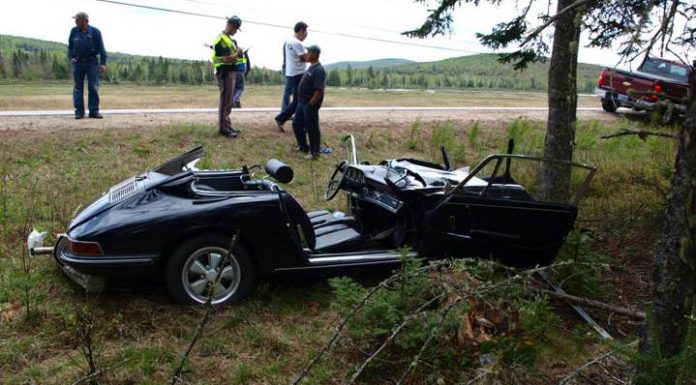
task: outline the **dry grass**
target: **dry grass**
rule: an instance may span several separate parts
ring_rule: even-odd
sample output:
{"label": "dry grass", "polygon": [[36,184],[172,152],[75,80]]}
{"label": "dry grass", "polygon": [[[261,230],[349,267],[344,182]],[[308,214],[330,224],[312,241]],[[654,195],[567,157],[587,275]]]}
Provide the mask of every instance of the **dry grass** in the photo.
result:
{"label": "dry grass", "polygon": [[[544,107],[547,103],[547,95],[542,93],[490,90],[379,90],[336,88],[328,88],[325,106],[497,106],[508,107],[521,106]],[[212,85],[190,86],[141,86],[134,84],[119,85],[103,84],[101,88],[102,108],[108,109],[159,108],[211,108],[217,106],[218,94],[216,86]],[[72,85],[68,83],[38,84],[0,84],[0,110],[35,110],[72,109]],[[246,107],[267,107],[280,106],[282,86],[247,85],[242,103]],[[594,97],[580,97],[579,106],[599,107],[598,100]]]}

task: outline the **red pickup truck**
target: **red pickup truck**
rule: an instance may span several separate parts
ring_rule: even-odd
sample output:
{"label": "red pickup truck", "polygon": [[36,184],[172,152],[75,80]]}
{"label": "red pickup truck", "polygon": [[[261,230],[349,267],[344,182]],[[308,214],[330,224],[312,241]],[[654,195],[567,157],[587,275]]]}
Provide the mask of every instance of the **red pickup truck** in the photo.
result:
{"label": "red pickup truck", "polygon": [[685,104],[684,99],[688,92],[688,77],[691,71],[690,67],[681,63],[660,58],[646,57],[636,71],[627,71],[616,69],[604,68],[600,74],[595,92],[601,99],[603,110],[614,113],[618,107],[627,107],[638,111],[640,110],[651,111],[656,110],[660,112],[663,123],[670,123],[677,114],[685,112]]}

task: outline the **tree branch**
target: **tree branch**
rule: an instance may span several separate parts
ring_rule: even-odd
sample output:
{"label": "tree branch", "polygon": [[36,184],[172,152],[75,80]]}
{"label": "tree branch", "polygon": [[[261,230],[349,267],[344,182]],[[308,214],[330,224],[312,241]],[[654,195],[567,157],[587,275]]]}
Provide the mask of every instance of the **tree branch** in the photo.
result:
{"label": "tree branch", "polygon": [[536,292],[544,294],[579,304],[593,307],[619,314],[639,319],[645,319],[646,316],[644,312],[629,309],[612,305],[598,301],[572,295],[568,294],[564,294],[544,289],[535,289]]}
{"label": "tree branch", "polygon": [[73,385],[78,385],[86,381],[89,381],[101,375],[106,372],[110,371],[119,367],[123,365],[131,360],[131,358],[127,358],[116,364],[106,368],[98,370],[93,373],[89,374],[89,375],[79,379],[72,384]]}
{"label": "tree branch", "polygon": [[549,18],[546,22],[538,27],[529,34],[527,36],[521,43],[519,46],[523,46],[536,37],[540,33],[552,24],[559,18],[565,14],[579,7],[595,1],[596,0],[577,0],[576,2],[570,5],[558,12],[553,16]]}
{"label": "tree branch", "polygon": [[[447,293],[445,292],[429,300],[418,308],[406,316],[402,322],[397,327],[393,329],[392,333],[385,339],[378,349],[373,352],[362,364],[358,369],[351,377],[347,384],[348,385],[352,385],[362,373],[369,363],[378,355],[390,344],[392,343],[405,327],[425,309],[433,303],[445,296]],[[458,297],[454,303],[461,301],[461,297]]]}
{"label": "tree branch", "polygon": [[367,302],[375,293],[401,278],[417,275],[417,274],[437,268],[441,266],[451,265],[453,261],[440,261],[422,267],[414,271],[403,274],[395,274],[381,282],[367,293],[363,297],[356,305],[354,305],[350,312],[344,316],[336,327],[335,331],[328,343],[322,348],[302,371],[291,385],[297,385],[302,382],[311,369],[318,363],[321,358],[336,342],[342,330],[345,326],[352,318]]}
{"label": "tree branch", "polygon": [[632,130],[626,129],[613,134],[601,136],[602,139],[608,139],[621,136],[632,135],[637,135],[640,139],[645,140],[649,136],[653,136],[664,137],[672,139],[680,139],[677,135],[667,133],[651,131],[643,130]]}

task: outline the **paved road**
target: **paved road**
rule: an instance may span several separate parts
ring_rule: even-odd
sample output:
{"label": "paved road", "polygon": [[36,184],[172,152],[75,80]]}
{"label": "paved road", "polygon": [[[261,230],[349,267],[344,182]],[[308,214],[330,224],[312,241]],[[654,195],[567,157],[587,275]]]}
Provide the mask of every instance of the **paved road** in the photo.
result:
{"label": "paved road", "polygon": [[[547,107],[492,107],[482,106],[478,107],[474,106],[466,107],[414,107],[323,107],[322,111],[352,112],[371,111],[380,111],[384,112],[395,111],[407,111],[416,112],[421,111],[425,112],[430,111],[483,111],[501,112],[506,111],[510,112],[547,111]],[[147,114],[186,114],[209,113],[216,113],[218,109],[210,108],[175,108],[171,109],[124,109],[102,110],[101,112],[106,115],[124,115]],[[69,116],[73,115],[73,110],[38,110],[28,111],[0,111],[0,117],[27,117],[50,116]],[[278,112],[278,107],[264,107],[260,108],[243,108],[238,110],[234,110],[234,113],[257,113]],[[601,111],[601,108],[587,107],[577,108],[578,111]]]}

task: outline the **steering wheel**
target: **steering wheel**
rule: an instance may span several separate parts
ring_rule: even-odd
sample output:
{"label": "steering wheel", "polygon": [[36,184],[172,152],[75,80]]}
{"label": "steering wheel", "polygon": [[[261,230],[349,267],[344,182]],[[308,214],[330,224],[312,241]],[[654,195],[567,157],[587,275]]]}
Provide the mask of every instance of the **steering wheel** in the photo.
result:
{"label": "steering wheel", "polygon": [[[329,181],[325,195],[325,200],[328,201],[334,198],[338,192],[343,186],[344,178],[345,174],[343,172],[347,163],[345,160],[337,165]],[[340,176],[338,175],[340,171]]]}

